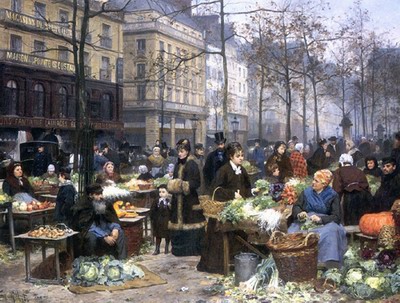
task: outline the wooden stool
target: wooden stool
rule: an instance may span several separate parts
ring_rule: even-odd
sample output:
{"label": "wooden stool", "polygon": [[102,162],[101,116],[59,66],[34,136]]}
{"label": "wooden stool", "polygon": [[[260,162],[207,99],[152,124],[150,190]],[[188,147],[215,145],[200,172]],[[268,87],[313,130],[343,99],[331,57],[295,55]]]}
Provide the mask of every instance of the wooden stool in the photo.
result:
{"label": "wooden stool", "polygon": [[377,248],[377,237],[369,236],[362,233],[356,233],[356,236],[359,238],[360,242],[360,248],[361,250],[366,246],[374,250],[378,249]]}
{"label": "wooden stool", "polygon": [[354,242],[354,234],[360,233],[360,230],[358,225],[347,225],[349,226],[344,226],[344,228],[346,232],[346,234],[350,235],[350,243],[353,244]]}

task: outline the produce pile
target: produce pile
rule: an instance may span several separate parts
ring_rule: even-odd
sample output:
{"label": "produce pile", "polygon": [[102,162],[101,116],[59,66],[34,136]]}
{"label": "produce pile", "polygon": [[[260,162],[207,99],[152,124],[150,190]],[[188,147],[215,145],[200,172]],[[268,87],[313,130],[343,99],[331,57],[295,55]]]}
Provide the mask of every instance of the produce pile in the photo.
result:
{"label": "produce pile", "polygon": [[245,160],[242,163],[243,169],[244,167],[249,175],[256,174],[260,172],[259,168],[251,164],[249,161]]}
{"label": "produce pile", "polygon": [[28,232],[28,236],[38,238],[48,238],[55,239],[64,236],[68,231],[64,229],[60,228],[56,226],[51,226],[45,225],[47,226],[41,226],[33,230]]}
{"label": "produce pile", "polygon": [[112,256],[107,255],[100,257],[80,257],[75,259],[72,265],[72,275],[70,281],[72,285],[77,285],[85,287],[96,285],[105,285],[110,286],[123,284],[127,281],[137,278],[144,278],[144,272],[139,267],[135,265],[133,260],[125,260],[123,261],[117,260]]}
{"label": "produce pile", "polygon": [[340,287],[341,291],[356,299],[368,300],[388,297],[400,293],[400,262],[396,250],[388,249],[383,249],[377,252],[368,247],[363,249],[360,254],[359,250],[352,247],[345,253],[344,265],[341,270],[335,269],[329,269],[322,275],[326,280],[330,280]]}
{"label": "produce pile", "polygon": [[310,186],[312,182],[312,178],[307,178],[303,180],[296,178],[292,178],[287,182],[286,182],[282,193],[281,196],[285,204],[289,204],[290,205],[294,204],[299,196],[306,188]]}
{"label": "produce pile", "polygon": [[7,202],[11,202],[11,200],[12,200],[10,196],[9,196],[0,189],[0,204],[7,203]]}
{"label": "produce pile", "polygon": [[113,207],[119,219],[120,218],[133,218],[138,216],[138,214],[134,211],[135,207],[134,206],[130,204],[130,202],[125,203],[122,201],[116,201],[115,203],[114,201]]}
{"label": "produce pile", "polygon": [[34,200],[28,203],[23,201],[16,201],[12,202],[12,208],[14,212],[28,211],[29,212],[37,210],[42,210],[55,207],[55,203],[47,201],[41,202]]}

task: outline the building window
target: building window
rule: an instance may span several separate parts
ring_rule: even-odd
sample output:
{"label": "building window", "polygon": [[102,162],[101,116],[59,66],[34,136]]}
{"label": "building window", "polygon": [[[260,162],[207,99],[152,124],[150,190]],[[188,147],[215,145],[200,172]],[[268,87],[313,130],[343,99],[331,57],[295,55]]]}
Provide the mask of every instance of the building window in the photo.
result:
{"label": "building window", "polygon": [[90,56],[88,52],[84,52],[84,65],[85,73],[85,77],[91,77],[92,75],[92,73],[90,63]]}
{"label": "building window", "polygon": [[138,39],[137,42],[137,55],[144,55],[146,51],[146,40],[144,39]]}
{"label": "building window", "polygon": [[41,84],[35,84],[34,89],[33,108],[33,116],[36,117],[44,117],[45,95],[44,86]]}
{"label": "building window", "polygon": [[46,47],[45,46],[45,42],[36,40],[34,42],[34,55],[37,56],[45,56],[45,51]]}
{"label": "building window", "polygon": [[106,24],[102,24],[102,33],[100,43],[101,47],[112,48],[111,30],[111,26]]}
{"label": "building window", "polygon": [[16,52],[22,52],[22,37],[20,36],[15,35],[11,35],[10,38],[10,47],[11,51]]}
{"label": "building window", "polygon": [[70,61],[69,60],[69,53],[68,48],[62,46],[58,46],[58,60],[66,62]]}
{"label": "building window", "polygon": [[69,25],[69,19],[68,12],[63,10],[60,10],[59,13],[59,21],[61,26],[68,27]]}
{"label": "building window", "polygon": [[18,110],[19,92],[17,82],[13,80],[9,80],[7,83],[5,93],[5,97],[0,104],[0,112],[4,115],[16,115],[18,114]]}
{"label": "building window", "polygon": [[101,99],[101,104],[102,120],[109,121],[110,121],[113,119],[112,100],[111,96],[108,94],[104,94]]}
{"label": "building window", "polygon": [[146,75],[145,66],[145,64],[137,64],[137,79],[144,79]]}
{"label": "building window", "polygon": [[100,80],[105,80],[110,81],[111,79],[110,61],[110,58],[106,57],[102,57],[102,63],[100,71]]}
{"label": "building window", "polygon": [[68,99],[67,90],[65,87],[61,87],[58,92],[59,106],[59,116],[60,118],[64,118],[68,117]]}
{"label": "building window", "polygon": [[47,19],[46,18],[46,4],[41,3],[39,2],[35,2],[34,4],[35,18],[43,20]]}
{"label": "building window", "polygon": [[146,100],[146,84],[139,84],[137,87],[137,99],[142,101],[145,100]]}
{"label": "building window", "polygon": [[22,11],[21,0],[12,0],[11,3],[11,10],[15,12],[21,13]]}

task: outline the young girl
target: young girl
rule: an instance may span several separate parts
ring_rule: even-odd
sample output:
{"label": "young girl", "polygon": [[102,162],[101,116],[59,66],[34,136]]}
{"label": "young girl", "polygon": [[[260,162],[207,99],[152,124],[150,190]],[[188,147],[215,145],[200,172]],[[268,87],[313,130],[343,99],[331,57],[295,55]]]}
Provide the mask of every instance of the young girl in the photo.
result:
{"label": "young girl", "polygon": [[156,238],[156,246],[153,255],[158,255],[160,252],[160,246],[162,238],[165,238],[165,249],[164,253],[167,254],[169,253],[169,238],[168,223],[170,215],[170,196],[167,190],[167,185],[161,185],[158,187],[159,195],[159,199],[154,202],[151,208],[150,216],[153,228],[153,234]]}

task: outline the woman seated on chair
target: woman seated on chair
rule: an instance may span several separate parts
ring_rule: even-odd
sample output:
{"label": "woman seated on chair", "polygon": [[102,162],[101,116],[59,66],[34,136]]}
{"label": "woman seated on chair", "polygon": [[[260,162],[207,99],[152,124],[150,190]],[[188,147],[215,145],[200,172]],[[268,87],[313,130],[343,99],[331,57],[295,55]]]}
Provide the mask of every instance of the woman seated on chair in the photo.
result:
{"label": "woman seated on chair", "polygon": [[[245,169],[241,165],[244,158],[244,153],[240,144],[236,142],[228,143],[226,151],[228,157],[230,161],[224,165],[218,170],[216,178],[214,182],[214,200],[222,202],[240,198],[246,198],[251,196],[251,185],[249,177]],[[205,246],[201,254],[201,259],[197,266],[197,270],[206,272],[223,274],[224,272],[223,234],[222,232],[216,230],[217,220],[210,217],[208,221],[207,230],[205,240]],[[235,238],[236,232],[228,233],[230,249],[230,257],[240,251],[241,245]],[[240,233],[240,237],[246,237],[245,233]]]}
{"label": "woman seated on chair", "polygon": [[291,224],[288,230],[289,233],[298,232],[306,219],[310,220],[319,225],[310,231],[317,232],[320,236],[318,247],[318,262],[322,265],[328,268],[337,267],[341,266],[344,254],[347,248],[347,242],[345,229],[340,223],[341,219],[340,200],[338,195],[329,185],[332,180],[332,174],[328,169],[318,170],[315,174],[311,187],[306,188],[293,206],[292,215],[295,221]]}

